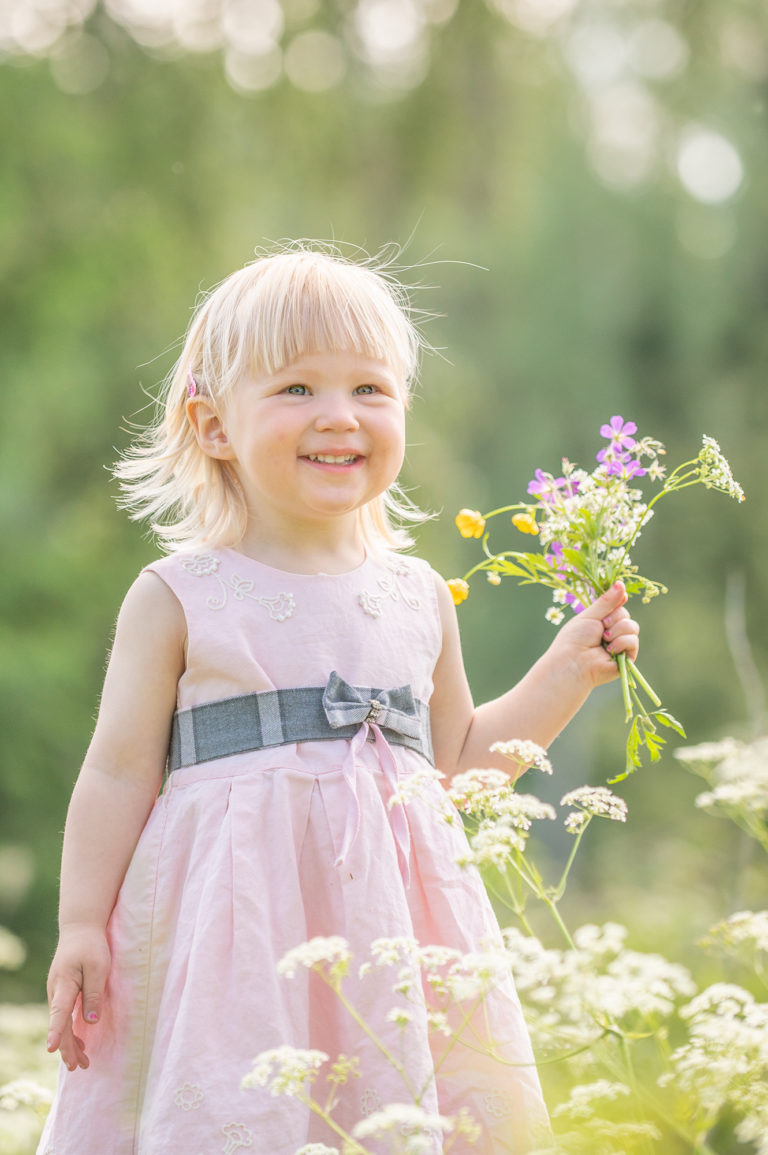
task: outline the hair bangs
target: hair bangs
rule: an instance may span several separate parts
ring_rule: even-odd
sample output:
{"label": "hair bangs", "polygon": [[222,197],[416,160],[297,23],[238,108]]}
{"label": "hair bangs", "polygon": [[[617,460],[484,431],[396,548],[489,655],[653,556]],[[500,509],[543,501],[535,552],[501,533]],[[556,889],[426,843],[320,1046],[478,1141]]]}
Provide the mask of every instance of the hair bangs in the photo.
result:
{"label": "hair bangs", "polygon": [[324,253],[304,251],[272,256],[250,264],[229,279],[231,294],[226,292],[227,282],[218,289],[203,331],[203,377],[211,381],[211,393],[228,392],[243,376],[276,372],[304,355],[320,351],[339,352],[350,350],[392,366],[401,382],[405,399],[417,371],[420,339],[406,312],[407,302],[381,275],[364,266],[352,265]]}

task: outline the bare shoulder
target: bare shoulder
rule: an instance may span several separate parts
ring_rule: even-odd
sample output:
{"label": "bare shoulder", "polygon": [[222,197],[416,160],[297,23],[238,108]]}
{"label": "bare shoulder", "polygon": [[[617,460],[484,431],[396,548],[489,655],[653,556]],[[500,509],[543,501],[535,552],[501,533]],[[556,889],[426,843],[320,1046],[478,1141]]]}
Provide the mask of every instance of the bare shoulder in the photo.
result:
{"label": "bare shoulder", "polygon": [[103,689],[96,728],[86,760],[114,773],[148,774],[152,779],[161,772],[167,751],[172,716],[175,708],[178,682],[185,669],[186,623],[181,605],[166,584],[154,574],[143,571],[128,590],[119,613]]}
{"label": "bare shoulder", "polygon": [[150,572],[143,571],[129,588],[119,613],[108,671],[106,689],[112,672],[124,673],[132,680],[140,679],[144,686],[167,689],[172,683],[175,696],[175,687],[185,668],[186,622],[183,609],[175,595],[162,579]]}
{"label": "bare shoulder", "polygon": [[175,637],[183,642],[186,634],[186,624],[183,610],[176,596],[162,579],[150,571],[142,571],[127,591],[118,616],[118,631],[125,627],[140,634],[147,633],[151,636],[157,636],[157,630],[165,641]]}

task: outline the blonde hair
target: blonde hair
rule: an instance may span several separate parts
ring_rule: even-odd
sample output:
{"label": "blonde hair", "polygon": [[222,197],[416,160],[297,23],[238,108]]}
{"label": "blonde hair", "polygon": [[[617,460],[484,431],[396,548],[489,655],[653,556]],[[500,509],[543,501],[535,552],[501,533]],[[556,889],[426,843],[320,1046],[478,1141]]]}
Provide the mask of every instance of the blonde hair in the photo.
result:
{"label": "blonde hair", "polygon": [[[244,376],[275,372],[307,352],[352,350],[387,363],[397,374],[406,408],[417,373],[423,340],[413,321],[413,311],[404,287],[388,272],[388,262],[348,260],[335,246],[297,243],[284,250],[258,257],[217,285],[196,307],[180,357],[160,388],[155,418],[114,469],[122,490],[120,502],[135,520],[146,518],[166,551],[239,544],[246,530],[247,512],[244,496],[232,467],[203,453],[185,411],[191,377],[199,391],[221,405]],[[358,510],[360,530],[366,545],[405,548],[411,541],[401,522],[421,522],[425,517],[396,484]]]}

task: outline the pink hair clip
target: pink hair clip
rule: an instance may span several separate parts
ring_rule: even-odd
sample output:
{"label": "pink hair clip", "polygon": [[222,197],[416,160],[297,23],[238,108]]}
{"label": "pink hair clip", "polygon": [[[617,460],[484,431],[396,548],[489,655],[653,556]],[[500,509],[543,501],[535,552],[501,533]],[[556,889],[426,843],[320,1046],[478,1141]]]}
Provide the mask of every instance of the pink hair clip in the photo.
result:
{"label": "pink hair clip", "polygon": [[187,393],[189,398],[194,397],[197,393],[197,384],[191,368],[188,371],[188,378]]}

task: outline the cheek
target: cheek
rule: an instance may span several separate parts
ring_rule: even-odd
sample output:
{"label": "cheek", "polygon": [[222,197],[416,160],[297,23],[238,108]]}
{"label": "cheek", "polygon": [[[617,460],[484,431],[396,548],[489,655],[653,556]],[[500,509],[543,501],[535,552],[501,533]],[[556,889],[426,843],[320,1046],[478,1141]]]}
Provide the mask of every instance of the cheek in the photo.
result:
{"label": "cheek", "polygon": [[405,415],[404,411],[400,411],[398,414],[393,414],[388,424],[388,428],[389,438],[393,446],[404,453],[406,440]]}

